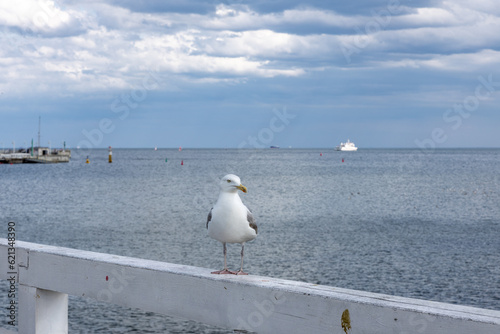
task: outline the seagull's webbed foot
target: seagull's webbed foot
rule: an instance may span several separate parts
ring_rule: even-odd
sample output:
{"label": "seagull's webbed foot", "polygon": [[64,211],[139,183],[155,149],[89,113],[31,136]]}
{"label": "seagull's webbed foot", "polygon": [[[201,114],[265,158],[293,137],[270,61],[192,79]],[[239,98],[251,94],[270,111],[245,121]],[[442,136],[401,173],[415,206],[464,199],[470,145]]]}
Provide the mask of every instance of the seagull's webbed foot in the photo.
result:
{"label": "seagull's webbed foot", "polygon": [[211,272],[211,274],[230,274],[237,275],[237,273],[233,271],[231,271],[226,268],[226,269],[221,270],[217,271]]}
{"label": "seagull's webbed foot", "polygon": [[240,269],[239,271],[234,273],[236,275],[248,275],[248,273],[244,272]]}

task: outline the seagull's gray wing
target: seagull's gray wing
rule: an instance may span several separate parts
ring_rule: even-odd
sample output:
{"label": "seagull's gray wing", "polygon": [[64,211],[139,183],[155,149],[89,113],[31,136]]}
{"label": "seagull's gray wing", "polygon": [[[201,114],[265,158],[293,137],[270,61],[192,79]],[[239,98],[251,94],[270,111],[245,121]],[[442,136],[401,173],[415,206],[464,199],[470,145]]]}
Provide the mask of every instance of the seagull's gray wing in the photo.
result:
{"label": "seagull's gray wing", "polygon": [[211,221],[212,217],[212,209],[213,209],[212,207],[208,215],[207,219],[206,228],[208,229],[209,222]]}
{"label": "seagull's gray wing", "polygon": [[249,226],[255,230],[255,231],[257,235],[257,229],[258,229],[254,218],[252,213],[247,208],[247,220],[249,224]]}

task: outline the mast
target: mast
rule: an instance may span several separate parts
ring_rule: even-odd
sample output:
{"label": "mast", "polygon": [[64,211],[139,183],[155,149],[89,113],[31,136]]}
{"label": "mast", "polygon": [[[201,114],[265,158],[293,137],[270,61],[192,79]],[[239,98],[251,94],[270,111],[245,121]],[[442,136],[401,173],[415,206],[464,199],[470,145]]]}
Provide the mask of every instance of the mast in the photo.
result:
{"label": "mast", "polygon": [[38,135],[38,143],[37,156],[39,155],[40,143],[40,138],[41,134],[40,136],[41,128],[41,116],[39,116],[39,120]]}

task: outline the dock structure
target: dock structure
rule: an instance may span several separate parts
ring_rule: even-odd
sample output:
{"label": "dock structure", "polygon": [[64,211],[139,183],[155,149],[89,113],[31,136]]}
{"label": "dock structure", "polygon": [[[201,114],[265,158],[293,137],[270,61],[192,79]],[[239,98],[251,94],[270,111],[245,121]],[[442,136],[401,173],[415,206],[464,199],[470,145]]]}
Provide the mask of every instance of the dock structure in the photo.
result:
{"label": "dock structure", "polygon": [[22,150],[12,152],[4,153],[0,153],[0,163],[16,164],[23,163],[60,163],[69,162],[71,157],[71,151],[66,149],[53,149],[42,147],[35,147],[34,149],[30,148]]}
{"label": "dock structure", "polygon": [[68,295],[81,296],[119,305],[192,320],[224,328],[260,333],[369,333],[373,334],[399,333],[403,334],[424,333],[482,334],[500,333],[500,311],[399,297],[260,276],[212,275],[209,269],[45,245],[15,241],[15,273],[6,260],[13,247],[4,238],[0,240],[0,267],[0,279],[17,281],[18,305],[17,319],[19,334],[68,334]]}

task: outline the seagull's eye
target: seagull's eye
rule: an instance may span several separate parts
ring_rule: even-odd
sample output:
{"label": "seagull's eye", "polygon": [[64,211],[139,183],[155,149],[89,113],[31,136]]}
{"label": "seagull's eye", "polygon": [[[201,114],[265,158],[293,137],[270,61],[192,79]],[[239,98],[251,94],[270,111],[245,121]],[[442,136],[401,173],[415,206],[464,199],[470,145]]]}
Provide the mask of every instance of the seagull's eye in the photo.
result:
{"label": "seagull's eye", "polygon": [[228,179],[227,182],[228,183],[230,183],[232,181]]}

